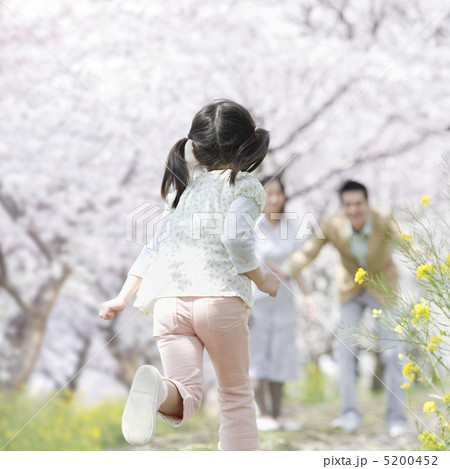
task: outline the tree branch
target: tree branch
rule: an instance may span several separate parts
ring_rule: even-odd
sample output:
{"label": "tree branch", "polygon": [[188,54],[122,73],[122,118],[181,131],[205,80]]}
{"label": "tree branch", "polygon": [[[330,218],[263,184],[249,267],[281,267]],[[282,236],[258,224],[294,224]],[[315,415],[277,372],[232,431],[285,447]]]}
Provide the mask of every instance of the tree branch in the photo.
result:
{"label": "tree branch", "polygon": [[[0,191],[0,204],[2,205],[13,221],[17,221],[17,219],[23,216],[25,212],[13,198],[12,196],[3,194]],[[48,246],[44,242],[34,228],[25,228],[25,231],[38,247],[49,263],[55,258]]]}
{"label": "tree branch", "polygon": [[7,268],[3,252],[1,244],[0,245],[0,285],[7,281],[8,271],[7,273]]}
{"label": "tree branch", "polygon": [[355,157],[351,163],[339,168],[334,168],[326,174],[320,177],[313,183],[295,192],[289,196],[290,199],[301,196],[313,189],[327,182],[330,178],[346,171],[350,168],[354,168],[383,158],[399,156],[406,153],[413,148],[414,148],[422,143],[427,139],[442,132],[441,130],[437,131],[433,131],[423,132],[418,138],[402,144],[395,148],[377,152],[372,154]]}
{"label": "tree branch", "polygon": [[51,310],[65,281],[73,270],[67,264],[62,264],[62,272],[56,279],[52,277],[48,278],[40,287],[38,292],[33,300],[33,304],[34,306],[42,317],[47,317]]}
{"label": "tree branch", "polygon": [[270,153],[278,151],[286,147],[292,143],[296,139],[300,133],[310,126],[328,109],[348,90],[350,86],[356,79],[350,79],[349,81],[337,89],[327,100],[290,134],[286,140],[281,144],[277,146],[270,148],[269,151]]}

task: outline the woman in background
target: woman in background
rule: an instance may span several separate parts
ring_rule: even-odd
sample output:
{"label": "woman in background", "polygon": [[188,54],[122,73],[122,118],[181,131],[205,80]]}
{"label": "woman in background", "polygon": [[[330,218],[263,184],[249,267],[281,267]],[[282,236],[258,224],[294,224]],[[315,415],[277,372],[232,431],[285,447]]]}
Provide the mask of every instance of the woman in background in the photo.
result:
{"label": "woman in background", "polygon": [[[273,299],[254,291],[254,305],[251,313],[250,328],[250,377],[253,381],[256,402],[260,413],[257,423],[260,430],[298,430],[302,426],[288,422],[282,418],[281,403],[284,383],[289,380],[297,380],[299,366],[296,347],[296,316],[295,299],[291,285],[281,283],[277,296]],[[263,268],[278,267],[294,252],[300,249],[301,241],[296,238],[298,221],[287,218],[283,211],[287,200],[283,183],[279,177],[267,177],[262,180],[266,196],[265,215],[257,227],[266,237],[255,236],[255,253]],[[310,313],[317,314],[317,306],[300,273],[295,279],[304,296],[304,302]],[[266,399],[268,394],[270,404]]]}

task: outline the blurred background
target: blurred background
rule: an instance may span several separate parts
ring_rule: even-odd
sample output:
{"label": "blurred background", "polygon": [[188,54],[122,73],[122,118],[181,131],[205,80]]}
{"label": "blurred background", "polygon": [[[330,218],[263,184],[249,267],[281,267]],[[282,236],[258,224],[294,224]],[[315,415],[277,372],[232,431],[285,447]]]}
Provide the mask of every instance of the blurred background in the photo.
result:
{"label": "blurred background", "polygon": [[[0,385],[4,401],[0,447],[13,438],[9,448],[29,449],[16,433],[42,406],[11,402],[13,393],[26,388],[46,402],[64,387],[64,395],[94,409],[125,396],[136,368],[144,362],[160,365],[152,334],[152,320],[130,306],[110,323],[97,318],[100,303],[116,295],[142,246],[127,238],[127,215],[146,203],[162,206],[159,191],[167,153],[175,142],[186,135],[195,111],[216,98],[230,98],[251,109],[259,127],[267,128],[272,134],[271,151],[256,176],[282,172],[289,199],[287,210],[299,213],[299,223],[308,212],[319,219],[338,208],[337,188],[348,177],[367,184],[372,205],[398,214],[427,193],[438,206],[445,203],[442,161],[450,148],[450,6],[446,0],[226,0],[212,3],[205,0],[155,0],[122,2],[113,0],[45,1],[1,0],[0,9]],[[298,347],[303,371],[303,384],[312,397],[323,392],[314,388],[315,379],[323,387],[323,376],[333,377],[332,332],[335,324],[334,281],[335,251],[325,248],[315,263],[304,272],[321,305],[321,321],[308,321],[303,305],[299,302]],[[214,402],[214,378],[210,367],[206,366],[207,395]],[[85,435],[90,442],[101,440],[101,429],[94,424]],[[99,444],[99,448],[123,444],[120,436]],[[120,433],[120,414],[118,410],[114,429]]]}

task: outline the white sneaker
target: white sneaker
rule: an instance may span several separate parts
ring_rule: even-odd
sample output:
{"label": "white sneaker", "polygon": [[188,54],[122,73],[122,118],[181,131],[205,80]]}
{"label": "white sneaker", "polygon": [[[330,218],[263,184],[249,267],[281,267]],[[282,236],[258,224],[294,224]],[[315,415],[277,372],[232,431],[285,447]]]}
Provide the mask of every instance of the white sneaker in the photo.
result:
{"label": "white sneaker", "polygon": [[303,426],[300,424],[295,422],[287,421],[283,421],[280,425],[282,430],[290,432],[294,432],[299,431],[303,429]]}
{"label": "white sneaker", "polygon": [[393,438],[397,438],[405,435],[406,433],[406,427],[405,425],[395,424],[391,426],[388,431],[389,436]]}
{"label": "white sneaker", "polygon": [[257,418],[257,426],[258,430],[263,431],[275,431],[280,429],[280,425],[276,420],[271,417],[265,416]]}
{"label": "white sneaker", "polygon": [[360,427],[361,423],[361,419],[357,413],[353,412],[347,412],[331,422],[331,427],[335,428],[339,428],[349,433],[353,433]]}
{"label": "white sneaker", "polygon": [[157,412],[160,406],[167,397],[167,386],[163,381],[158,371],[155,367],[148,365],[142,365],[136,372],[125,407],[122,418],[122,433],[127,442],[132,445],[143,445],[149,442],[154,433]]}

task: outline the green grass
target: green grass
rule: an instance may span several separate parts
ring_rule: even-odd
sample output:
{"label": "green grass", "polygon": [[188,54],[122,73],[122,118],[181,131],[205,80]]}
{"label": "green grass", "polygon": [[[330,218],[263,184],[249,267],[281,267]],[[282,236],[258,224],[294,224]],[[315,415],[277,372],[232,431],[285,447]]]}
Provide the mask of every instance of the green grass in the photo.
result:
{"label": "green grass", "polygon": [[[173,428],[158,417],[155,435],[150,444],[141,448],[134,448],[126,443],[121,432],[121,419],[125,401],[108,401],[92,407],[82,406],[69,394],[58,396],[39,412],[47,402],[30,396],[23,392],[10,395],[0,395],[0,449],[21,451],[76,451],[119,450],[184,451],[217,451],[219,420],[217,402],[203,407],[199,413],[178,428]],[[260,433],[261,450],[270,451],[357,449],[383,449],[400,450],[421,449],[417,441],[413,415],[407,411],[410,422],[411,438],[398,443],[388,438],[383,425],[385,406],[384,393],[374,393],[362,385],[358,390],[358,398],[364,418],[363,426],[356,435],[349,435],[329,427],[330,421],[338,415],[339,399],[336,382],[331,378],[320,375],[315,367],[311,366],[306,369],[301,379],[286,385],[283,400],[284,413],[288,419],[303,425],[304,429],[297,432],[274,431]],[[430,389],[422,385],[407,393],[406,405],[418,416],[423,419],[422,405],[429,397]]]}
{"label": "green grass", "polygon": [[[15,451],[93,451],[113,449],[133,449],[124,439],[121,432],[121,421],[123,409],[125,404],[125,400],[109,401],[90,407],[77,403],[71,394],[60,395],[51,401],[39,399],[24,392],[11,394],[0,394],[0,449]],[[217,444],[211,439],[217,435],[218,418],[202,411],[179,428],[175,429],[159,418],[152,446],[156,449],[160,446],[164,449],[175,449],[186,445],[190,439],[187,435],[196,434],[199,443],[192,443],[190,448],[182,449],[217,449]]]}
{"label": "green grass", "polygon": [[305,403],[317,403],[335,401],[338,399],[338,389],[335,380],[331,377],[322,374],[319,370],[318,366],[314,363],[311,363],[303,368],[301,379],[294,382],[287,382],[284,388],[284,402],[289,403],[296,403],[300,402]]}
{"label": "green grass", "polygon": [[65,450],[69,451],[98,450],[123,444],[123,438],[120,432],[120,425],[123,406],[123,402],[106,402],[94,407],[87,407],[77,404],[69,393],[54,399],[46,406],[47,401],[33,397],[24,392],[0,396],[0,444],[4,450],[27,451],[54,451]]}

